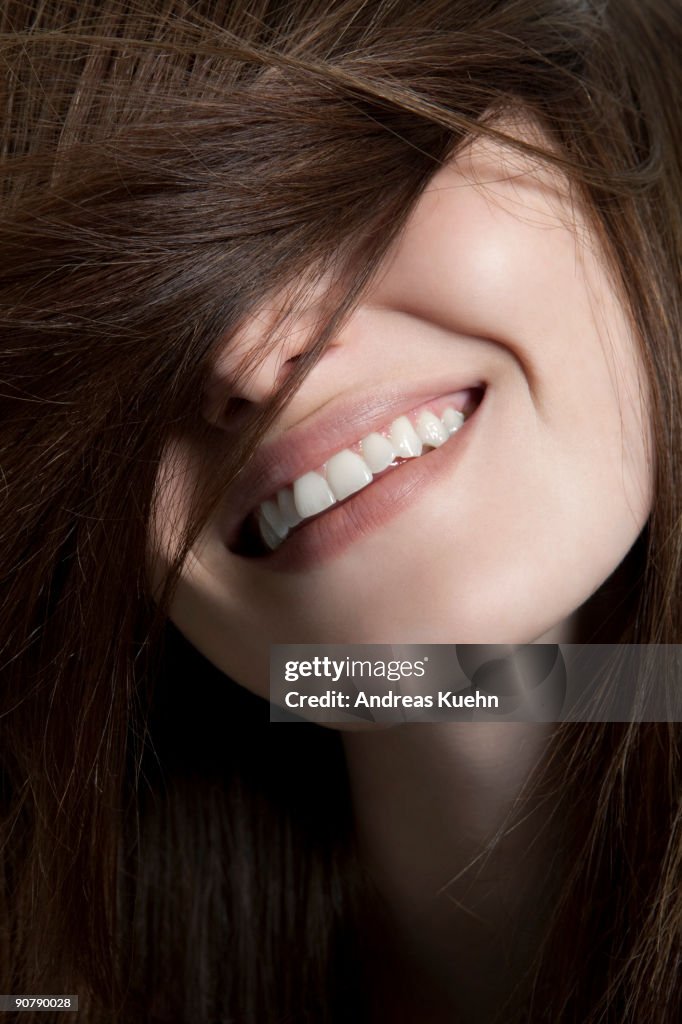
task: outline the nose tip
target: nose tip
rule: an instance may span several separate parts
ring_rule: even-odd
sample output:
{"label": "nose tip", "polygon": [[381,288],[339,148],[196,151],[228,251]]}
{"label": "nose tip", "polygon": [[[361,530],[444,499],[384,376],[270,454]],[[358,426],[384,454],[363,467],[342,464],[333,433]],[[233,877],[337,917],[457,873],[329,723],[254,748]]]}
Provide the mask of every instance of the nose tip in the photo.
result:
{"label": "nose tip", "polygon": [[308,280],[297,288],[280,292],[243,320],[240,326],[219,344],[213,359],[205,392],[204,415],[215,426],[226,426],[226,409],[248,403],[254,406],[262,406],[273,396],[301,357],[310,349],[329,311],[329,282],[324,276],[311,284]]}
{"label": "nose tip", "polygon": [[276,351],[267,354],[258,361],[258,352],[253,353],[254,359],[242,360],[235,366],[217,366],[206,389],[205,416],[217,425],[221,425],[228,409],[248,404],[257,406],[264,405],[284,379],[290,366],[294,364],[296,357],[282,361],[282,354]]}
{"label": "nose tip", "polygon": [[205,390],[204,415],[213,425],[222,426],[230,409],[242,406],[246,403],[256,406],[264,405],[274,394],[308,346],[311,332],[299,324],[285,331],[272,329],[272,325],[265,324],[262,318],[253,316],[219,348],[213,361]]}

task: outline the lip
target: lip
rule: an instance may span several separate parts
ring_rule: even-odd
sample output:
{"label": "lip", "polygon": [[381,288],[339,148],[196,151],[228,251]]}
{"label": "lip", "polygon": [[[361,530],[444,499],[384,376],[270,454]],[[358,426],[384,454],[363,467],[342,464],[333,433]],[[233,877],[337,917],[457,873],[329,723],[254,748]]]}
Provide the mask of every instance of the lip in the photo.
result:
{"label": "lip", "polygon": [[[473,384],[470,378],[468,384],[448,385],[446,391],[429,389],[425,396],[414,391],[402,396],[398,404],[378,403],[375,395],[372,400],[373,416],[362,419],[364,433],[368,432],[386,421],[386,414],[398,416],[412,408],[416,400],[427,403],[448,393],[477,387],[483,390],[479,404],[448,442],[418,458],[406,460],[398,466],[376,478],[371,484],[297,530],[278,548],[256,561],[258,565],[273,571],[295,571],[318,565],[335,557],[360,537],[381,527],[406,507],[408,503],[419,498],[430,483],[451,473],[468,447],[473,425],[485,403],[487,384],[481,380]],[[238,522],[260,502],[310,467],[310,459],[298,450],[302,463],[301,469],[292,458],[292,476],[287,475],[285,465],[278,465],[278,475],[266,475],[266,468],[283,442],[279,440],[258,454],[259,464],[254,470],[263,474],[260,499],[254,490],[250,492],[250,502]],[[307,450],[319,465],[341,447],[357,441],[357,434],[337,434],[341,440],[323,446],[316,416],[313,427],[319,443]],[[287,444],[293,444],[297,427],[286,433]],[[232,533],[235,537],[239,527],[233,525]],[[340,416],[338,406],[332,415]]]}
{"label": "lip", "polygon": [[309,415],[275,439],[262,445],[232,486],[227,497],[228,510],[223,520],[223,538],[228,549],[234,544],[241,525],[248,514],[262,502],[309,470],[321,465],[337,452],[356,443],[362,437],[415,407],[454,392],[475,388],[486,389],[487,383],[479,377],[463,375],[457,379],[450,377],[421,383],[408,391],[395,385],[384,390],[363,392],[350,398],[340,399]]}

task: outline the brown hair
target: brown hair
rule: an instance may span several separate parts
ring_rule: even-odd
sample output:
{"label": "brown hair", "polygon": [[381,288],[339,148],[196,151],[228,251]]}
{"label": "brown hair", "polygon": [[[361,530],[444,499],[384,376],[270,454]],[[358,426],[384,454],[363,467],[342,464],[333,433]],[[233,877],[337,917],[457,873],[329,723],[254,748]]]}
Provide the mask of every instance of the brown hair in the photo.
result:
{"label": "brown hair", "polygon": [[[671,0],[427,0],[423,2],[167,0],[151,9],[141,0],[7,0],[0,14],[6,81],[3,95],[0,238],[2,436],[0,774],[0,991],[78,991],[85,1021],[361,1021],[369,1003],[358,955],[357,910],[362,878],[353,867],[352,822],[339,737],[300,725],[293,744],[267,722],[267,706],[212,669],[166,619],[174,581],[203,521],[365,287],[428,179],[459,144],[481,132],[502,140],[500,116],[520,108],[537,118],[555,145],[547,154],[513,138],[508,144],[548,159],[566,173],[591,210],[627,299],[652,383],[657,490],[650,522],[628,559],[626,588],[602,591],[612,609],[608,640],[672,644],[682,640],[682,347],[679,342],[682,134],[678,113],[680,14]],[[559,728],[555,746],[571,866],[536,976],[526,987],[519,1018],[668,1024],[679,1012],[681,805],[679,734],[675,725],[589,726]],[[150,597],[146,553],[159,461],[169,437],[186,430],[212,443],[200,402],[210,357],[272,289],[331,274],[326,320],[276,398],[253,422],[231,466],[218,467],[211,493],[197,494],[195,514],[162,594]],[[296,785],[313,758],[325,783]]]}

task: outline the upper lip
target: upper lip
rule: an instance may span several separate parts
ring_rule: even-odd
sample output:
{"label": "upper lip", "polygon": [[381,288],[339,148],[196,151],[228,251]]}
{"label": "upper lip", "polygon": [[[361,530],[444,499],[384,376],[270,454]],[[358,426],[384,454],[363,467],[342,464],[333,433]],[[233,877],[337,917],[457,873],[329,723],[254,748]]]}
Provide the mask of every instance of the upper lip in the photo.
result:
{"label": "upper lip", "polygon": [[228,544],[233,542],[244,519],[261,503],[308,471],[316,469],[336,452],[355,443],[372,431],[386,425],[389,421],[419,405],[447,394],[468,389],[485,387],[485,381],[470,375],[458,379],[451,376],[414,385],[408,390],[396,384],[377,390],[364,390],[351,396],[341,396],[286,430],[272,441],[263,443],[230,488],[228,520],[225,524]]}

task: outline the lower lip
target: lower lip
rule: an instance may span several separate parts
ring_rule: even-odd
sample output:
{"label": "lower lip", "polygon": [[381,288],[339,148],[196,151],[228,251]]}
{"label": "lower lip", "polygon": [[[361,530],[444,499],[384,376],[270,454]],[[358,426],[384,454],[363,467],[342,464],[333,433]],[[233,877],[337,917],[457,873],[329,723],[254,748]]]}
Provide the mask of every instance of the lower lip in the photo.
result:
{"label": "lower lip", "polygon": [[321,565],[332,560],[360,539],[383,527],[393,518],[420,498],[429,485],[452,474],[469,446],[474,425],[479,418],[486,395],[461,427],[444,445],[412,460],[408,460],[381,476],[365,488],[295,532],[279,547],[269,554],[251,562],[269,570],[285,572],[295,572]]}

